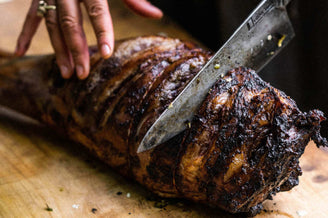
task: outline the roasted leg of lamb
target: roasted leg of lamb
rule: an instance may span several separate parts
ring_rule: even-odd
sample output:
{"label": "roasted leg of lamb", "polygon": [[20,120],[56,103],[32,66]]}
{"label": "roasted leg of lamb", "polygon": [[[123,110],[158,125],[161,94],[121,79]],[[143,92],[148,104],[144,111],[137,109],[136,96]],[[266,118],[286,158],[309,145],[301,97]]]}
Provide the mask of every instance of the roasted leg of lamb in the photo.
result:
{"label": "roasted leg of lamb", "polygon": [[300,111],[293,100],[264,81],[250,69],[241,67],[232,70],[225,76],[217,81],[204,100],[193,120],[185,131],[152,150],[142,153],[136,152],[140,142],[151,125],[208,60],[212,54],[191,43],[175,39],[157,36],[147,36],[119,41],[112,57],[107,60],[101,59],[96,48],[90,48],[91,60],[91,72],[89,77],[82,81],[75,78],[67,80],[61,78],[54,55],[21,58],[6,60],[2,57],[0,69],[0,103],[30,116],[59,130],[75,141],[87,147],[98,157],[124,176],[132,178],[160,196],[183,198],[220,208],[232,213],[245,212],[257,212],[261,210],[261,203],[277,192],[289,190],[298,183],[298,176],[302,175],[298,160],[309,141],[313,140],[318,146],[328,146],[327,140],[320,136],[320,122],[325,120],[322,112],[315,110],[305,113]]}

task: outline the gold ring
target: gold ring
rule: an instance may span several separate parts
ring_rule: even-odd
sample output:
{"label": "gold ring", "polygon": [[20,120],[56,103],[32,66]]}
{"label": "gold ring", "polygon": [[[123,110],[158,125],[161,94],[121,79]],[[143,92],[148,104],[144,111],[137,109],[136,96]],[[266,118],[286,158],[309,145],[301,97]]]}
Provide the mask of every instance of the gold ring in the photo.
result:
{"label": "gold ring", "polygon": [[38,6],[37,12],[37,16],[44,17],[48,10],[56,10],[56,6],[54,5],[48,5],[44,0],[40,0]]}

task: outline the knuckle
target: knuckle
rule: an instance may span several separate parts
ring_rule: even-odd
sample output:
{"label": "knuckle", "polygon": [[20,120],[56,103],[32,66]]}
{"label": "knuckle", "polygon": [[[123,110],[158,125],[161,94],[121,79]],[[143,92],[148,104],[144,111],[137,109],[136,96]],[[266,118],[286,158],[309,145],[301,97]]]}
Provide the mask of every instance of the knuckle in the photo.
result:
{"label": "knuckle", "polygon": [[45,21],[47,27],[51,30],[56,29],[54,28],[58,28],[58,24],[57,19],[54,19],[56,18],[50,16],[46,16]]}
{"label": "knuckle", "polygon": [[107,9],[106,9],[104,5],[98,2],[94,2],[89,6],[88,13],[91,18],[97,18],[103,16],[106,12]]}
{"label": "knuckle", "polygon": [[70,31],[75,30],[75,31],[79,29],[78,18],[77,20],[74,16],[68,15],[63,15],[65,16],[60,16],[60,22],[61,28],[65,31]]}
{"label": "knuckle", "polygon": [[88,46],[86,45],[81,41],[82,40],[77,38],[70,43],[69,42],[68,48],[70,52],[73,59],[76,63],[76,60],[80,60],[83,59],[85,48]]}
{"label": "knuckle", "polygon": [[124,0],[122,1],[126,4],[128,4],[132,1],[128,0]]}
{"label": "knuckle", "polygon": [[105,30],[101,29],[95,31],[96,36],[98,39],[103,38],[107,36],[107,32]]}
{"label": "knuckle", "polygon": [[77,48],[79,47],[74,46],[70,48],[70,51],[73,59],[75,63],[81,62],[79,61],[82,59],[81,56],[81,51]]}

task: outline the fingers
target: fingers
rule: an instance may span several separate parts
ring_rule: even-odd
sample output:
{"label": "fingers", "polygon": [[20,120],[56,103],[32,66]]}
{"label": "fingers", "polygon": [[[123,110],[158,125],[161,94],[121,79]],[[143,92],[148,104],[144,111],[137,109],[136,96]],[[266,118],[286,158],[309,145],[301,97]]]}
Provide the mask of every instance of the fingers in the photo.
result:
{"label": "fingers", "polygon": [[90,66],[89,65],[90,60],[89,59],[89,55],[87,43],[85,35],[83,30],[82,23],[82,17],[80,8],[79,4],[79,0],[57,0],[57,4],[59,16],[58,20],[59,20],[60,27],[63,33],[64,38],[68,49],[72,56],[77,76],[81,79],[85,79],[88,75]]}
{"label": "fingers", "polygon": [[123,0],[128,7],[136,13],[140,15],[146,17],[160,19],[163,15],[162,11],[156,7],[152,5],[152,4],[145,0]]}
{"label": "fingers", "polygon": [[38,0],[33,0],[30,8],[28,12],[21,32],[18,38],[15,51],[15,55],[17,56],[21,56],[25,54],[29,47],[31,41],[39,25],[42,18],[38,17],[37,14]]}
{"label": "fingers", "polygon": [[111,55],[113,51],[114,45],[114,38],[113,27],[107,1],[105,0],[84,0],[85,5],[94,29],[98,43],[99,50],[104,58],[109,58]]}
{"label": "fingers", "polygon": [[[57,62],[60,68],[63,78],[69,78],[73,73],[75,68],[77,75],[80,79],[84,79],[89,75],[90,64],[88,48],[86,39],[82,25],[82,16],[79,4],[81,0],[47,0],[48,5],[57,5],[57,10],[48,10],[45,16],[46,24],[48,30],[52,45],[55,51]],[[113,27],[108,5],[107,0],[83,0],[93,26],[97,38],[99,50],[104,58],[110,57],[113,51],[114,45],[114,40]],[[36,31],[40,23],[41,18],[37,16],[38,0],[32,0],[32,4],[30,8],[21,32],[17,42],[15,54],[20,56],[25,54]],[[162,11],[145,0],[122,0],[134,11],[143,16],[153,18],[161,18],[163,15]]]}
{"label": "fingers", "polygon": [[[63,36],[59,25],[58,20],[57,12],[54,10],[50,10],[46,13],[45,18],[45,20],[50,39],[56,55],[56,60],[61,72],[62,77],[67,79],[71,77],[73,73],[74,69],[74,64],[71,56],[65,43],[65,40]],[[48,4],[51,5],[55,5],[55,0],[48,0]]]}

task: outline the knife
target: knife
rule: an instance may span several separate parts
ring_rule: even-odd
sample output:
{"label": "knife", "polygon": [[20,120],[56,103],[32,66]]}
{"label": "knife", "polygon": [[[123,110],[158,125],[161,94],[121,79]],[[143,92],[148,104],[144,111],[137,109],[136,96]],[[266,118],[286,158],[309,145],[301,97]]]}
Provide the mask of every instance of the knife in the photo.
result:
{"label": "knife", "polygon": [[137,152],[142,152],[150,149],[168,140],[186,129],[186,123],[190,122],[209,90],[219,78],[223,76],[230,70],[237,67],[242,66],[250,68],[258,72],[284,48],[295,35],[294,31],[286,10],[286,6],[292,0],[263,0],[253,11],[230,38],[206,64],[169,106],[158,118],[146,133],[139,146]]}

